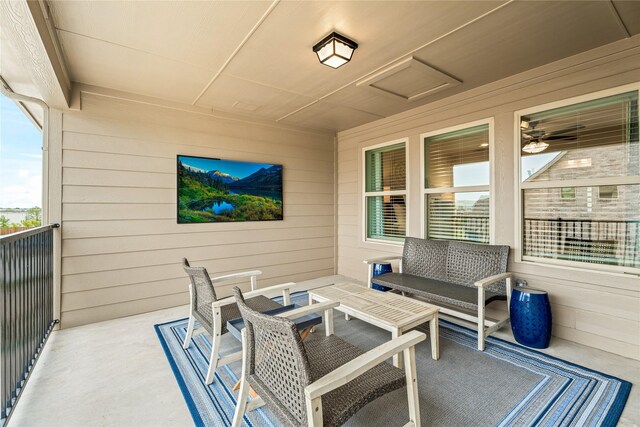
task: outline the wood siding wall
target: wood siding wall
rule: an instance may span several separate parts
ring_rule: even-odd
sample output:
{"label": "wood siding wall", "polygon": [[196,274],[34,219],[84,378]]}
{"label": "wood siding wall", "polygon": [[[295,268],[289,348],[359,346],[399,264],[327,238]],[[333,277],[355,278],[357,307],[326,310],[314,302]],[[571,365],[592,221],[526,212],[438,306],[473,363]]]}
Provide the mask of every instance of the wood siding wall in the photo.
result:
{"label": "wood siding wall", "polygon": [[[61,322],[63,328],[184,304],[188,302],[188,281],[180,266],[181,257],[186,257],[195,265],[205,266],[211,274],[223,274],[250,269],[260,269],[264,273],[258,282],[259,287],[290,281],[297,281],[334,274],[334,193],[334,139],[332,135],[300,131],[239,120],[231,120],[90,94],[82,94],[82,111],[64,111],[62,142],[62,245]],[[280,164],[284,166],[284,221],[178,225],[176,221],[176,158],[178,154]],[[230,284],[221,291],[222,296],[230,293]]]}
{"label": "wood siding wall", "polygon": [[496,243],[512,246],[510,269],[519,278],[527,280],[530,286],[547,290],[550,294],[553,308],[554,335],[570,340],[640,360],[640,278],[630,275],[598,273],[582,269],[573,269],[513,261],[521,246],[517,239],[515,155],[519,145],[515,138],[514,111],[546,103],[638,82],[640,74],[640,37],[634,37],[560,61],[421,107],[338,134],[338,273],[366,281],[366,267],[361,260],[370,257],[401,253],[401,247],[363,242],[362,197],[362,147],[402,138],[409,138],[408,235],[421,236],[420,134],[487,118],[494,119],[495,139],[491,154],[493,165],[491,198],[493,206],[492,225]]}

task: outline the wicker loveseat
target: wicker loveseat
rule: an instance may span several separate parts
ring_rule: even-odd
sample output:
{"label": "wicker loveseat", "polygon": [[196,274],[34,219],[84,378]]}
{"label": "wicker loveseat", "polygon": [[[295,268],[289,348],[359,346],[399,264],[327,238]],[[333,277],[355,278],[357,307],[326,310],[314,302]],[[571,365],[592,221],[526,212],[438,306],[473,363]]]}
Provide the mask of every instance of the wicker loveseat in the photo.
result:
{"label": "wicker loveseat", "polygon": [[[504,325],[509,320],[508,316],[497,321],[488,320],[485,316],[485,305],[498,300],[508,301],[511,294],[511,273],[507,273],[509,246],[476,244],[459,242],[421,239],[406,237],[404,246],[403,255],[370,259],[363,261],[369,265],[369,287],[373,283],[418,296],[440,307],[442,313],[477,322],[478,328],[478,350],[484,350],[484,338]],[[373,264],[392,260],[401,259],[399,273],[388,273],[372,278]]]}

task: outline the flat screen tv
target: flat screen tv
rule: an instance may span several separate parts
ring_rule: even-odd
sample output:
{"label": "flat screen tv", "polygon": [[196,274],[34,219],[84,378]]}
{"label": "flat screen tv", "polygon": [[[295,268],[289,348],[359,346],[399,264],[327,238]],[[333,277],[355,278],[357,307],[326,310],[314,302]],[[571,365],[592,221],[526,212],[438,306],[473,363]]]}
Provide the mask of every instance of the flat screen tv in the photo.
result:
{"label": "flat screen tv", "polygon": [[179,224],[196,223],[247,221],[262,221],[283,220],[283,214],[282,165],[267,164],[177,155],[177,220]]}

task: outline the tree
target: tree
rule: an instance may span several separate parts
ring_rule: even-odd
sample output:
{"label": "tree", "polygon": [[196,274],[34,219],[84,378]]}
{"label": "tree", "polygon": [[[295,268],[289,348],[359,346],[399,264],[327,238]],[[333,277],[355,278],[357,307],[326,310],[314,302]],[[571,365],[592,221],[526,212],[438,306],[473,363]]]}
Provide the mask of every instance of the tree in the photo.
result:
{"label": "tree", "polygon": [[42,215],[42,208],[36,206],[28,209],[27,210],[26,220],[33,220],[37,221],[41,223],[42,218],[41,213]]}
{"label": "tree", "polygon": [[26,227],[36,227],[40,226],[42,222],[42,218],[41,213],[42,211],[40,207],[32,207],[27,210],[26,218],[21,222],[21,226]]}
{"label": "tree", "polygon": [[9,219],[8,218],[4,216],[0,216],[0,228],[8,228],[10,223]]}

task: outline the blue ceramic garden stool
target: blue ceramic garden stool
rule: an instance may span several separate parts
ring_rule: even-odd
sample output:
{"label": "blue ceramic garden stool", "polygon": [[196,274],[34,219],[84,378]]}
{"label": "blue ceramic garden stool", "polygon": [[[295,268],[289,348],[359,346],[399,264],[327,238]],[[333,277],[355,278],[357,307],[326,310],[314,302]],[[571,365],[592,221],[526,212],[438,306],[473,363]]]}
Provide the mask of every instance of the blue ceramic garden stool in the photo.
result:
{"label": "blue ceramic garden stool", "polygon": [[[392,273],[392,267],[390,263],[374,263],[373,266],[373,277],[376,277],[382,274],[387,273]],[[372,284],[372,289],[373,289],[385,292],[390,290],[391,288],[373,283]]]}
{"label": "blue ceramic garden stool", "polygon": [[510,304],[510,312],[511,324],[514,337],[517,342],[528,347],[539,348],[547,348],[550,342],[552,327],[552,318],[551,309],[547,292],[540,290],[523,287],[517,287],[513,289]]}

